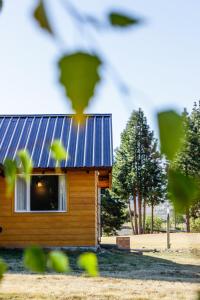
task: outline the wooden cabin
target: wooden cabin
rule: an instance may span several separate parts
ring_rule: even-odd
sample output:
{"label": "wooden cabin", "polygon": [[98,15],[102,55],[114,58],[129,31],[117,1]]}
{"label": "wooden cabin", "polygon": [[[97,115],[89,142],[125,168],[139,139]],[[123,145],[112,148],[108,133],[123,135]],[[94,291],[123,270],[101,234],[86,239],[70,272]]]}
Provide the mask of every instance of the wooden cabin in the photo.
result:
{"label": "wooden cabin", "polygon": [[[33,161],[34,168],[30,178],[30,182],[25,182],[19,175],[16,179],[15,190],[10,198],[6,197],[6,184],[2,169],[0,177],[0,247],[20,248],[35,244],[45,247],[97,247],[99,242],[100,228],[100,188],[110,188],[113,157],[112,140],[112,125],[111,114],[97,114],[95,115],[87,115],[84,123],[78,125],[74,115],[10,115],[0,116],[0,162],[2,167],[6,158],[15,159],[19,149],[27,149]],[[63,144],[68,154],[68,159],[62,161],[59,169],[55,168],[55,163],[48,148],[55,139],[59,139]]]}

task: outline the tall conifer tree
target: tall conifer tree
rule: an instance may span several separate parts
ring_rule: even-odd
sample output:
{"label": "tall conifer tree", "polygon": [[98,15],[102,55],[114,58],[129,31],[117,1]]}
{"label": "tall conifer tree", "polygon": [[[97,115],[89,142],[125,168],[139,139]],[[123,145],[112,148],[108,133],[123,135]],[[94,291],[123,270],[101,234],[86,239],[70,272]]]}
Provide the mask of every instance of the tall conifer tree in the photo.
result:
{"label": "tall conifer tree", "polygon": [[[160,156],[158,160],[157,144],[153,135],[153,133],[149,128],[146,118],[142,110],[140,109],[137,111],[133,111],[125,129],[121,136],[121,142],[120,146],[116,152],[116,160],[113,172],[113,187],[118,194],[127,199],[133,199],[134,207],[134,230],[135,234],[144,232],[145,224],[146,202],[153,201],[157,204],[161,199],[160,194],[162,194],[161,186],[166,184],[165,183],[162,176],[158,179],[158,174],[162,174],[163,171]],[[143,208],[143,220],[142,217],[142,206]]]}

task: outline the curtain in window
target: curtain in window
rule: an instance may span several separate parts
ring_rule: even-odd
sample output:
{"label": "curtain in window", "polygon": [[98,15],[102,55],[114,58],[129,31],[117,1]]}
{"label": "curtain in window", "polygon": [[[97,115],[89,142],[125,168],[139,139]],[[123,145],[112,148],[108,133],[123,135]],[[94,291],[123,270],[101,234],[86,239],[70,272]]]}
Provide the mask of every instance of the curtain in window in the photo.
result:
{"label": "curtain in window", "polygon": [[27,209],[27,185],[24,179],[18,176],[17,178],[16,187],[16,210],[19,211],[26,211]]}
{"label": "curtain in window", "polygon": [[66,179],[65,175],[61,175],[63,176],[59,176],[59,210],[64,211],[66,211]]}

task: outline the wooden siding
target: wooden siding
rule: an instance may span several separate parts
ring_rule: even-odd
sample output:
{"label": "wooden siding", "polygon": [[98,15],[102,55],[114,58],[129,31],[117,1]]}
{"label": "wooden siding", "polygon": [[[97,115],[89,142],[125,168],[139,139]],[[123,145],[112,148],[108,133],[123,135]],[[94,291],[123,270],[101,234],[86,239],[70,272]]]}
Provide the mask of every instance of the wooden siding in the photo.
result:
{"label": "wooden siding", "polygon": [[2,231],[0,234],[0,247],[24,247],[32,244],[36,244],[47,247],[58,246],[62,247],[67,246],[97,246],[97,174],[94,170],[89,172],[83,171],[68,171],[66,175],[67,187],[67,212],[32,213],[30,212],[18,213],[14,211],[14,195],[10,198],[6,198],[5,183],[5,179],[0,176],[0,227],[2,227]]}

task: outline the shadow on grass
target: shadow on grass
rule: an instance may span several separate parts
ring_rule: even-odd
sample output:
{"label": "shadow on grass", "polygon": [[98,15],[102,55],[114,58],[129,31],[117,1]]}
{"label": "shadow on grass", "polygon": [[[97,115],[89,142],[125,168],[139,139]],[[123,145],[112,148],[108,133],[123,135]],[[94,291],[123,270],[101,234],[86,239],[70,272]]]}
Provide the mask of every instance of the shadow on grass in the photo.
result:
{"label": "shadow on grass", "polygon": [[[145,255],[139,255],[132,253],[126,253],[118,251],[105,251],[97,254],[99,265],[100,273],[102,277],[126,279],[152,280],[156,280],[174,282],[183,282],[200,283],[200,265],[182,264],[174,262],[172,260],[159,257],[159,253],[157,256]],[[26,270],[23,264],[23,252],[20,250],[0,250],[0,255],[7,263],[9,267],[8,273],[21,274],[32,274]],[[69,258],[70,264],[73,271],[70,275],[81,275],[82,271],[77,267],[76,262],[77,258],[80,254],[80,252],[73,252],[65,251]],[[44,275],[54,274],[53,272],[49,272]],[[177,255],[183,255],[182,253]],[[196,258],[200,260],[200,257]]]}

